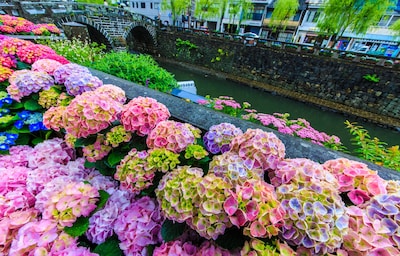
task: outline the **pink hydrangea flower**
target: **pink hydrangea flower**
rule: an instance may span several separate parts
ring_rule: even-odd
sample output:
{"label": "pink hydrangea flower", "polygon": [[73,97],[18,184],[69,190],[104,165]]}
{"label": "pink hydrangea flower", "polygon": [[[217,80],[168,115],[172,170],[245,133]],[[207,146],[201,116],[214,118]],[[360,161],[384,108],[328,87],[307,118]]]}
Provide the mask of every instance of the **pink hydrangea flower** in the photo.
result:
{"label": "pink hydrangea flower", "polygon": [[56,106],[58,107],[53,106],[48,109],[43,115],[43,123],[48,129],[52,129],[56,131],[60,131],[63,127],[63,114],[66,110],[66,106]]}
{"label": "pink hydrangea flower", "polygon": [[195,143],[195,136],[191,130],[183,123],[178,122],[174,121],[166,120],[158,123],[155,128],[151,131],[146,140],[147,146],[150,148],[165,148],[175,153],[179,153],[183,151],[189,145]]}
{"label": "pink hydrangea flower", "polygon": [[183,242],[180,240],[173,240],[175,241],[163,242],[160,247],[155,248],[154,253],[153,251],[153,256],[193,256],[197,255],[197,247],[190,242]]}
{"label": "pink hydrangea flower", "polygon": [[121,88],[117,86],[110,84],[104,84],[104,85],[96,89],[96,92],[99,93],[103,93],[114,100],[115,100],[120,103],[123,104],[125,103],[126,99],[125,91]]}
{"label": "pink hydrangea flower", "polygon": [[72,63],[68,63],[68,64],[63,65],[54,70],[54,73],[53,73],[55,81],[58,84],[64,84],[66,80],[71,74],[76,73],[81,73],[79,74],[85,73],[90,74],[90,73],[89,69],[80,65]]}
{"label": "pink hydrangea flower", "polygon": [[34,221],[38,214],[38,212],[34,209],[31,208],[24,211],[17,211],[9,214],[5,217],[0,220],[0,255],[10,255],[9,251],[12,241],[16,236],[20,227],[24,225],[29,222]]}
{"label": "pink hydrangea flower", "polygon": [[51,59],[57,61],[62,64],[65,65],[63,64],[68,64],[71,62],[63,56],[57,54],[45,53],[41,56],[41,59]]}
{"label": "pink hydrangea flower", "polygon": [[387,194],[386,186],[388,182],[378,176],[377,172],[370,170],[366,164],[344,158],[339,158],[337,159],[329,160],[324,163],[323,167],[334,175],[339,182],[338,189],[341,192],[347,192],[350,199],[354,204],[358,205],[363,203],[369,200],[373,196],[383,194]]}
{"label": "pink hydrangea flower", "polygon": [[238,153],[245,161],[246,166],[250,169],[256,168],[260,168],[264,170],[270,169],[274,170],[279,162],[283,160],[285,156],[285,147],[281,140],[274,134],[270,132],[266,132],[260,129],[248,129],[245,133],[234,138],[231,143],[231,151]]}
{"label": "pink hydrangea flower", "polygon": [[59,231],[57,227],[57,222],[50,220],[41,220],[29,222],[20,228],[15,238],[12,242],[10,250],[10,255],[41,255],[39,254],[34,254],[41,252],[49,250],[53,241],[58,237]]}
{"label": "pink hydrangea flower", "polygon": [[9,155],[4,155],[0,156],[0,167],[8,168],[20,166],[24,166],[27,167],[28,165],[28,156],[32,153],[33,149],[29,146],[25,145],[17,145],[19,146],[14,146],[9,149]]}
{"label": "pink hydrangea flower", "polygon": [[1,40],[0,41],[0,52],[4,54],[9,54],[14,55],[18,52],[21,47],[33,45],[35,44],[29,41],[16,38],[8,37],[5,38]]}
{"label": "pink hydrangea flower", "polygon": [[58,68],[63,65],[63,64],[55,60],[49,59],[39,59],[32,64],[32,66],[31,70],[33,71],[37,71],[46,73],[50,75],[53,75],[54,71]]}
{"label": "pink hydrangea flower", "polygon": [[289,184],[292,180],[308,182],[313,181],[317,182],[320,180],[324,180],[336,186],[337,185],[337,181],[334,175],[329,172],[320,164],[308,159],[304,158],[296,158],[292,159],[285,159],[279,162],[275,170],[269,172],[269,176],[271,183],[276,187],[282,184]]}
{"label": "pink hydrangea flower", "polygon": [[46,140],[43,142],[36,145],[32,153],[28,158],[28,162],[29,162],[28,166],[31,168],[36,168],[44,164],[49,163],[57,163],[65,165],[71,160],[75,160],[75,153],[74,149],[69,148],[62,139],[58,138],[53,138],[55,139]]}
{"label": "pink hydrangea flower", "polygon": [[[366,210],[360,208],[356,206],[349,206],[347,209],[347,213],[349,216],[349,228],[348,233],[344,235],[343,248],[351,255],[358,255],[362,254],[369,255],[375,255],[371,252],[377,252],[377,250],[381,250],[382,253],[386,252],[386,254],[377,254],[380,255],[400,255],[400,251],[396,247],[391,238],[389,229],[384,230],[383,226],[377,225],[380,224],[379,220],[370,219],[367,214]],[[392,250],[394,250],[392,254],[388,253]]]}
{"label": "pink hydrangea flower", "polygon": [[219,155],[215,155],[209,164],[209,173],[213,173],[217,176],[226,179],[230,183],[234,185],[241,184],[249,179],[254,178],[259,178],[259,179],[264,177],[264,170],[255,168],[250,169],[245,165],[244,160],[238,154],[234,152],[229,151]]}
{"label": "pink hydrangea flower", "polygon": [[239,228],[244,226],[244,234],[253,237],[263,238],[275,236],[279,233],[280,228],[283,224],[285,212],[278,200],[273,186],[261,180],[250,180],[241,185],[236,185],[236,187],[230,190],[230,195],[224,203],[224,208],[229,217],[232,224]]}
{"label": "pink hydrangea flower", "polygon": [[83,216],[87,217],[96,207],[96,203],[99,197],[99,193],[97,189],[90,185],[82,182],[73,182],[65,184],[61,191],[55,191],[50,196],[45,204],[45,208],[42,214],[43,219],[56,220],[60,227],[71,227],[78,217]]}
{"label": "pink hydrangea flower", "polygon": [[18,58],[22,61],[26,63],[31,64],[40,59],[41,58],[43,54],[56,54],[56,52],[51,48],[47,46],[39,44],[33,44],[31,45],[23,46],[18,49],[17,54]]}
{"label": "pink hydrangea flower", "polygon": [[165,105],[159,102],[152,98],[146,97],[139,97],[132,99],[129,103],[125,105],[120,118],[121,123],[127,131],[136,132],[140,136],[144,136],[149,134],[155,127],[159,122],[167,120],[171,116],[169,111]]}
{"label": "pink hydrangea flower", "polygon": [[88,162],[95,162],[102,159],[107,156],[112,149],[112,146],[106,144],[105,137],[105,136],[101,134],[97,134],[97,136],[96,141],[92,144],[85,146],[82,151],[84,156]]}
{"label": "pink hydrangea flower", "polygon": [[114,226],[114,231],[117,235],[120,241],[120,248],[124,251],[125,255],[146,255],[147,251],[147,246],[157,244],[162,241],[161,232],[161,225],[164,219],[161,214],[159,207],[156,201],[147,196],[145,196],[132,203],[131,206],[126,209],[118,216]]}
{"label": "pink hydrangea flower", "polygon": [[227,256],[239,256],[240,254],[236,252],[236,253],[222,248],[210,241],[206,241],[202,243],[198,249],[197,255],[202,256],[210,255]]}
{"label": "pink hydrangea flower", "polygon": [[136,194],[152,185],[156,170],[155,168],[150,168],[147,163],[148,152],[144,150],[142,151],[138,151],[134,147],[121,161],[119,165],[117,166],[115,175],[114,176],[115,179],[121,182],[121,189],[128,190]]}
{"label": "pink hydrangea flower", "polygon": [[105,93],[98,93],[96,90],[91,92],[85,92],[75,97],[66,108],[63,114],[63,127],[67,133],[71,133],[75,138],[87,137],[90,135],[95,134],[108,127],[113,122],[117,120],[123,106],[121,103],[110,97]]}
{"label": "pink hydrangea flower", "polygon": [[76,96],[88,91],[93,91],[103,85],[103,83],[98,77],[94,76],[89,73],[71,73],[66,79],[64,83],[65,86],[67,91],[70,95]]}
{"label": "pink hydrangea flower", "polygon": [[34,207],[36,209],[42,212],[44,211],[51,197],[55,194],[62,190],[67,183],[77,183],[83,180],[75,176],[60,176],[53,179],[49,182],[45,184],[43,189],[36,195],[36,201]]}
{"label": "pink hydrangea flower", "polygon": [[28,96],[41,90],[47,90],[54,85],[54,80],[51,76],[46,73],[35,71],[25,71],[21,72],[19,71],[15,71],[9,80],[10,84],[7,88],[7,92],[9,93],[10,97],[17,101],[20,101],[22,97]]}
{"label": "pink hydrangea flower", "polygon": [[26,210],[34,206],[35,202],[35,198],[25,187],[21,186],[20,186],[8,191],[0,193],[0,219],[6,216],[7,216],[11,213],[21,210]]}

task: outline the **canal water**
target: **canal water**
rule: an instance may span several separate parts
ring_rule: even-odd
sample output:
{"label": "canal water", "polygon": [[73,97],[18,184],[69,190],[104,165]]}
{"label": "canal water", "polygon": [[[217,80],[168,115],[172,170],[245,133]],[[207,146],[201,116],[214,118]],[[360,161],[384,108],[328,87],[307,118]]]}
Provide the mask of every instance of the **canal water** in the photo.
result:
{"label": "canal water", "polygon": [[208,75],[176,65],[163,62],[159,65],[176,76],[174,77],[179,81],[193,80],[197,88],[197,94],[203,96],[210,95],[211,97],[230,96],[240,103],[247,102],[251,103],[251,108],[255,109],[260,113],[264,113],[271,114],[276,112],[281,113],[289,113],[291,119],[303,118],[309,121],[314,128],[330,135],[335,135],[341,138],[342,143],[350,150],[354,148],[351,141],[349,130],[345,128],[345,121],[355,122],[367,129],[372,138],[376,137],[391,146],[396,145],[400,145],[400,132],[392,129],[388,129],[368,122],[364,122],[348,116],[328,110],[324,110],[319,107],[297,101],[268,92],[230,81],[214,76]]}

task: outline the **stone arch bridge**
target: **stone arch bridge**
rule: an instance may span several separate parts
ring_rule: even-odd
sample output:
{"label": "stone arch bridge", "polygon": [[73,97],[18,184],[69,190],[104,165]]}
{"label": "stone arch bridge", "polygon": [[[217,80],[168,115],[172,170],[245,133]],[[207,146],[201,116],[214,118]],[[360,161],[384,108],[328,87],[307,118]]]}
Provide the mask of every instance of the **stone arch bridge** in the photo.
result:
{"label": "stone arch bridge", "polygon": [[[88,4],[73,2],[40,2],[18,1],[8,1],[8,3],[0,3],[0,9],[3,14],[8,14],[25,18],[36,23],[54,23],[60,28],[64,28],[65,32],[72,27],[83,27],[91,41],[97,42],[106,45],[107,49],[129,48],[129,50],[133,50],[144,53],[154,53],[157,45],[157,29],[159,25],[157,21],[140,14],[135,13],[115,7],[92,4]],[[68,33],[64,33],[69,37]]]}

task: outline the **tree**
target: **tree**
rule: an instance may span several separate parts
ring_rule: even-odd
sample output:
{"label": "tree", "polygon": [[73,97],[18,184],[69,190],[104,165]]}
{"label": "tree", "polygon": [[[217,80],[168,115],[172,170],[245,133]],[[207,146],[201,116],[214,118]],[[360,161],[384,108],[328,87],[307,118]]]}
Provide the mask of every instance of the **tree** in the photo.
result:
{"label": "tree", "polygon": [[332,46],[336,45],[336,43],[343,35],[346,30],[359,34],[365,34],[370,26],[378,22],[394,1],[392,0],[327,0],[322,9],[322,17],[318,22],[317,26],[321,32],[333,37],[333,42]]}
{"label": "tree", "polygon": [[217,0],[216,3],[218,4],[220,11],[220,18],[219,22],[220,26],[220,31],[224,30],[223,29],[223,21],[228,5],[228,1],[230,0]]}
{"label": "tree", "polygon": [[173,25],[175,25],[177,20],[177,17],[180,17],[184,12],[190,8],[191,2],[190,0],[162,0],[161,5],[162,10],[167,10],[171,11]]}
{"label": "tree", "polygon": [[390,28],[392,30],[396,33],[397,36],[400,36],[400,19],[398,20],[391,25]]}
{"label": "tree", "polygon": [[232,24],[235,24],[235,21],[236,17],[239,17],[237,29],[236,33],[239,30],[241,22],[248,12],[251,11],[252,4],[250,0],[229,0],[229,3],[228,12],[230,16],[230,21],[232,21]]}
{"label": "tree", "polygon": [[201,20],[209,18],[217,17],[220,11],[219,6],[220,8],[220,4],[214,0],[197,0],[196,2],[195,15],[197,18]]}
{"label": "tree", "polygon": [[283,32],[286,28],[288,20],[295,15],[299,7],[299,1],[297,0],[277,0],[270,20],[270,25],[273,29],[275,32],[278,27],[283,27]]}

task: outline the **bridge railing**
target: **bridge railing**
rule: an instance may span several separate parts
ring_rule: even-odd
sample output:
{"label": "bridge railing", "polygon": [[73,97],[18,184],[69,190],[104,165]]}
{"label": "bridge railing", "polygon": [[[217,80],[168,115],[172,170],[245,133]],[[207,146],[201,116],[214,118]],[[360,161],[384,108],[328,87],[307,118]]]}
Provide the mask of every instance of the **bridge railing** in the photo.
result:
{"label": "bridge railing", "polygon": [[380,55],[339,50],[335,49],[318,47],[318,46],[279,41],[270,39],[265,39],[255,38],[253,43],[249,43],[248,39],[236,34],[228,33],[223,33],[214,31],[202,30],[198,28],[188,28],[169,26],[161,26],[161,30],[168,30],[180,33],[187,33],[212,38],[218,38],[222,40],[229,40],[241,43],[247,46],[280,49],[291,52],[296,52],[304,54],[311,54],[325,57],[338,58],[351,61],[364,63],[370,65],[374,65],[383,66],[391,68],[393,67],[400,68],[400,56],[397,57],[393,56],[384,56]]}
{"label": "bridge railing", "polygon": [[60,1],[54,2],[41,2],[21,1],[16,3],[17,7],[20,7],[24,12],[25,16],[41,16],[54,17],[66,15],[84,15],[90,17],[98,17],[119,18],[132,21],[140,21],[154,26],[158,26],[158,23],[153,19],[141,14],[131,12],[127,10],[120,8],[111,6],[107,6],[96,4],[91,4],[76,2],[64,2]]}

